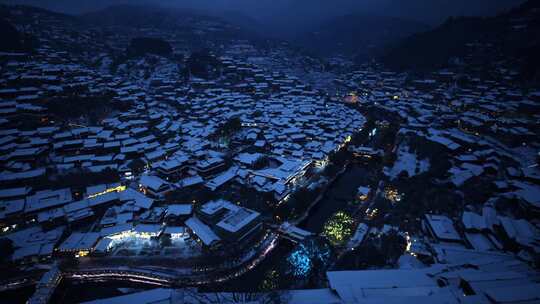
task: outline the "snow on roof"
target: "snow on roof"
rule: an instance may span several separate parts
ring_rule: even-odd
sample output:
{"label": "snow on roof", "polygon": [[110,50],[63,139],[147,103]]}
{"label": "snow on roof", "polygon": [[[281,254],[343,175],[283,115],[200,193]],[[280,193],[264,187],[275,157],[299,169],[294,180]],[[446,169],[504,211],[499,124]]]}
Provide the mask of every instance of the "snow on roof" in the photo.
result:
{"label": "snow on roof", "polygon": [[518,220],[502,216],[498,216],[503,228],[509,237],[517,242],[522,245],[527,246],[532,246],[538,248],[537,242],[540,242],[540,231],[534,226],[525,219],[520,219]]}
{"label": "snow on roof", "polygon": [[88,200],[85,199],[85,200],[78,201],[70,203],[64,206],[63,209],[66,212],[73,212],[78,211],[82,209],[88,208],[89,206]]}
{"label": "snow on roof", "polygon": [[496,248],[495,247],[490,241],[490,240],[480,233],[465,233],[465,236],[467,240],[472,246],[475,250],[484,251],[492,250]]}
{"label": "snow on roof", "polygon": [[426,214],[425,216],[427,221],[436,237],[442,240],[460,241],[461,239],[460,235],[457,232],[454,227],[452,220],[445,216],[440,215],[436,215]]}
{"label": "snow on roof", "polygon": [[212,229],[201,221],[196,217],[190,217],[185,223],[188,228],[190,228],[205,245],[209,246],[217,242],[221,239],[216,235]]}
{"label": "snow on roof", "polygon": [[287,292],[289,297],[287,303],[292,304],[339,304],[343,303],[341,299],[329,289],[309,289],[305,290],[291,290]]}
{"label": "snow on roof", "polygon": [[429,295],[434,289],[438,288],[436,281],[428,276],[425,270],[381,270],[336,271],[331,271],[327,272],[327,276],[331,289],[335,290],[341,298],[347,303],[356,303],[365,300],[365,292],[371,290],[378,291],[385,290],[408,289],[417,290],[417,293],[422,294]]}
{"label": "snow on roof", "polygon": [[85,302],[82,304],[122,304],[126,303],[137,304],[160,303],[168,303],[171,299],[171,294],[172,290],[163,288],[155,288],[157,289],[146,290],[148,291],[137,292],[125,295],[101,299]]}
{"label": "snow on roof", "polygon": [[463,224],[466,229],[472,229],[480,231],[486,229],[487,227],[486,221],[485,221],[484,217],[472,212],[465,211],[462,216],[462,220]]}
{"label": "snow on roof", "polygon": [[125,232],[132,231],[133,227],[132,224],[120,224],[122,225],[117,225],[110,227],[102,228],[100,232],[100,235],[103,237],[109,236],[122,233],[123,232]]}
{"label": "snow on roof", "polygon": [[255,175],[259,175],[268,178],[286,183],[295,176],[302,170],[310,164],[310,161],[305,161],[280,157],[276,158],[282,163],[278,168],[268,168],[261,170],[254,170],[251,172]]}
{"label": "snow on roof", "polygon": [[136,226],[135,226],[133,230],[134,232],[139,233],[146,233],[159,235],[163,229],[163,227],[159,224],[140,224]]}
{"label": "snow on roof", "polygon": [[107,185],[105,184],[98,184],[100,185],[95,185],[86,187],[86,195],[89,196],[94,194],[103,192],[107,189]]}
{"label": "snow on roof", "polygon": [[185,227],[183,226],[167,226],[164,231],[165,234],[184,234],[186,231]]}
{"label": "snow on roof", "polygon": [[487,296],[488,297],[497,303],[536,303],[540,302],[540,284],[536,283],[530,283],[525,285],[509,286],[485,289],[484,291]]}
{"label": "snow on roof", "polygon": [[179,156],[176,156],[167,160],[159,162],[153,164],[153,167],[158,168],[160,168],[164,170],[170,170],[178,168],[186,164],[186,163],[189,159],[187,156],[183,155]]}
{"label": "snow on roof", "polygon": [[206,186],[212,190],[214,190],[236,177],[237,171],[238,173],[238,168],[236,167],[231,167],[230,169],[215,177],[206,183]]}
{"label": "snow on roof", "polygon": [[258,159],[262,157],[262,154],[258,153],[240,153],[234,158],[237,162],[238,161],[243,164],[249,165],[253,165]]}
{"label": "snow on roof", "polygon": [[179,216],[180,215],[188,215],[192,213],[192,205],[190,204],[175,204],[173,205],[168,205],[167,208],[167,213],[173,215]]}
{"label": "snow on roof", "polygon": [[288,222],[284,222],[284,223],[280,225],[280,230],[284,231],[285,232],[301,239],[302,239],[310,236],[314,234],[310,232],[297,227],[292,224]]}
{"label": "snow on roof", "polygon": [[221,199],[217,199],[219,200],[214,200],[206,203],[201,206],[199,211],[207,215],[213,215],[217,212],[223,209],[226,209],[230,211],[235,211],[240,208],[236,205],[228,201]]}
{"label": "snow on roof", "polygon": [[61,236],[64,230],[64,226],[59,227],[55,229],[45,232],[38,226],[34,226],[26,229],[17,231],[4,236],[4,237],[8,238],[13,241],[14,246],[19,247],[23,247],[30,246],[34,244],[39,244],[43,245],[49,243],[55,243]]}
{"label": "snow on roof", "polygon": [[217,226],[223,229],[233,233],[238,231],[250,223],[254,220],[259,217],[260,213],[256,212],[256,211],[244,208],[239,208],[236,210],[231,212],[219,222],[218,221]]}
{"label": "snow on roof", "polygon": [[4,201],[0,201],[0,219],[5,218],[5,217],[15,213],[23,211],[25,206],[25,200],[23,199],[18,199],[16,200]]}
{"label": "snow on roof", "polygon": [[440,243],[438,244],[431,244],[432,248],[435,250],[438,260],[444,263],[451,264],[467,263],[473,265],[489,263],[494,263],[494,265],[503,261],[515,260],[514,256],[503,253],[492,251],[481,251],[468,249],[463,246],[456,246],[456,244],[448,244]]}
{"label": "snow on roof", "polygon": [[409,253],[404,254],[399,257],[398,262],[399,269],[416,269],[423,268],[426,266],[421,262],[414,256]]}
{"label": "snow on roof", "polygon": [[478,176],[482,174],[484,170],[483,167],[466,163],[459,167],[452,167],[449,171],[452,175],[451,180],[454,185],[459,186],[463,185],[466,181],[475,176]]}
{"label": "snow on roof", "polygon": [[119,199],[119,193],[117,192],[108,192],[110,193],[105,193],[105,194],[90,198],[87,199],[89,206],[92,207],[103,204],[111,202]]}
{"label": "snow on roof", "polygon": [[26,212],[31,212],[43,209],[61,205],[66,204],[72,201],[71,188],[63,188],[65,189],[53,190],[46,190],[40,191],[35,194],[26,198]]}
{"label": "snow on roof", "polygon": [[358,195],[368,195],[370,193],[371,189],[369,187],[361,186],[359,187],[358,187],[357,191]]}
{"label": "snow on roof", "polygon": [[100,234],[96,232],[87,232],[77,246],[80,249],[89,249],[93,247],[96,243],[100,236]]}
{"label": "snow on roof", "polygon": [[484,204],[482,212],[482,215],[486,224],[487,228],[493,231],[494,230],[494,226],[499,224],[499,220],[497,216],[497,212],[491,203],[489,201]]}
{"label": "snow on roof", "polygon": [[252,178],[252,183],[257,185],[261,186],[261,187],[265,185],[268,181],[265,177],[261,176],[256,176]]}
{"label": "snow on roof", "polygon": [[63,208],[55,208],[49,210],[41,211],[38,215],[38,222],[41,223],[52,220],[64,217],[66,213]]}
{"label": "snow on roof", "polygon": [[119,193],[120,200],[123,201],[134,201],[136,206],[141,207],[139,208],[149,209],[152,205],[154,201],[141,193],[133,189],[129,188],[128,189]]}
{"label": "snow on roof", "polygon": [[188,187],[203,183],[204,181],[202,177],[198,175],[194,175],[183,179],[178,182],[178,184],[182,187]]}
{"label": "snow on roof", "polygon": [[45,175],[46,173],[46,169],[44,168],[39,168],[37,169],[20,172],[8,172],[6,171],[0,172],[0,181],[13,181],[17,180],[34,178]]}
{"label": "snow on roof", "polygon": [[167,182],[156,176],[144,175],[142,175],[139,182],[143,187],[145,187],[149,188],[155,191],[159,191],[160,187],[161,187],[165,184],[167,184]]}
{"label": "snow on roof", "polygon": [[275,182],[272,186],[272,190],[279,194],[283,194],[287,188],[285,184],[282,182]]}
{"label": "snow on roof", "polygon": [[32,188],[30,187],[18,187],[20,188],[16,188],[2,189],[0,191],[0,199],[4,199],[8,198],[24,196],[31,192]]}
{"label": "snow on roof", "polygon": [[100,252],[106,252],[109,248],[111,244],[112,242],[113,244],[113,239],[106,237],[104,237],[98,241],[95,247],[95,251]]}
{"label": "snow on roof", "polygon": [[158,150],[152,152],[146,153],[145,152],[145,157],[149,160],[154,160],[164,156],[166,153],[165,151],[161,150],[158,149]]}
{"label": "snow on roof", "polygon": [[74,232],[60,245],[59,249],[62,251],[68,251],[87,250],[91,249],[96,243],[100,236],[100,234],[96,232],[89,232],[85,233],[79,232]]}
{"label": "snow on roof", "polygon": [[255,142],[254,145],[254,146],[258,147],[262,147],[265,146],[266,142],[263,140],[259,140]]}
{"label": "snow on roof", "polygon": [[38,256],[42,246],[41,244],[32,244],[34,245],[30,245],[20,248],[16,249],[12,255],[11,259],[14,261],[20,260],[30,256]]}
{"label": "snow on roof", "polygon": [[349,241],[347,245],[348,248],[353,248],[359,245],[363,240],[367,234],[369,230],[369,226],[368,226],[364,223],[360,223],[357,228],[353,236]]}
{"label": "snow on roof", "polygon": [[517,181],[513,181],[512,184],[513,185],[520,189],[513,191],[519,198],[531,205],[537,208],[540,208],[540,187],[529,183]]}
{"label": "snow on roof", "polygon": [[440,135],[433,135],[426,138],[429,139],[429,140],[443,145],[447,147],[449,149],[453,151],[458,149],[461,147],[460,145],[445,137]]}
{"label": "snow on roof", "polygon": [[218,156],[213,156],[215,157],[209,157],[203,160],[199,160],[197,163],[197,168],[199,168],[203,170],[207,170],[214,167],[220,166],[224,164],[224,159]]}

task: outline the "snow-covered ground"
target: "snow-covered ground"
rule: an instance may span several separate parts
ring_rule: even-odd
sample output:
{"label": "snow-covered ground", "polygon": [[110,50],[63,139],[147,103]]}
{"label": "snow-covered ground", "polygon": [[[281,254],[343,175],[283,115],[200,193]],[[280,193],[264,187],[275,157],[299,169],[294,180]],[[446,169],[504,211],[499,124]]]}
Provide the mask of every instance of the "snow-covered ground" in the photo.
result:
{"label": "snow-covered ground", "polygon": [[430,163],[428,159],[424,159],[420,160],[415,153],[410,153],[409,147],[406,145],[401,145],[397,152],[397,158],[392,168],[385,167],[384,172],[389,177],[393,180],[403,171],[407,172],[409,177],[411,177],[428,171],[430,167]]}

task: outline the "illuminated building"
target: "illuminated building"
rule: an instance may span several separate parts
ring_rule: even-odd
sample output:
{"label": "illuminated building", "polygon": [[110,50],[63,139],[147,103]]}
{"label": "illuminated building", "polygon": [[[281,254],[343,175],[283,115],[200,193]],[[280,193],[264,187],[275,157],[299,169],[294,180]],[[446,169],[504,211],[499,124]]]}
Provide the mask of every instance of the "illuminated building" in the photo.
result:
{"label": "illuminated building", "polygon": [[403,198],[403,194],[400,194],[397,189],[390,187],[386,187],[385,190],[384,194],[385,198],[392,202],[394,204],[400,202]]}
{"label": "illuminated building", "polygon": [[168,226],[167,226],[162,234],[170,236],[171,240],[173,240],[185,238],[189,236],[189,235],[187,232],[185,227],[181,226],[174,227]]}
{"label": "illuminated building", "polygon": [[133,230],[134,235],[141,238],[158,238],[161,234],[163,231],[163,226],[158,224],[140,224],[136,226],[135,226]]}
{"label": "illuminated building", "polygon": [[64,254],[72,254],[76,256],[84,256],[93,251],[94,250],[94,246],[97,242],[101,234],[94,232],[89,232],[85,233],[77,232],[73,232],[58,248],[58,252]]}
{"label": "illuminated building", "polygon": [[368,187],[360,186],[357,191],[357,198],[362,201],[363,201],[367,200],[371,191],[372,190]]}
{"label": "illuminated building", "polygon": [[260,213],[249,209],[238,206],[230,202],[223,200],[216,200],[204,204],[197,212],[198,217],[213,228],[212,229],[221,239],[231,241],[231,242],[243,240],[254,233],[261,230],[262,226],[260,219]]}
{"label": "illuminated building", "polygon": [[90,199],[93,198],[110,193],[115,192],[122,192],[126,190],[127,188],[127,187],[123,185],[120,185],[112,188],[108,188],[104,190],[97,193],[92,194],[87,197],[88,198]]}
{"label": "illuminated building", "polygon": [[169,183],[156,176],[144,175],[139,179],[139,187],[141,192],[152,197],[156,198],[160,198],[172,190],[172,188]]}
{"label": "illuminated building", "polygon": [[346,96],[343,98],[344,102],[350,104],[354,104],[358,103],[359,98],[356,92],[351,92]]}

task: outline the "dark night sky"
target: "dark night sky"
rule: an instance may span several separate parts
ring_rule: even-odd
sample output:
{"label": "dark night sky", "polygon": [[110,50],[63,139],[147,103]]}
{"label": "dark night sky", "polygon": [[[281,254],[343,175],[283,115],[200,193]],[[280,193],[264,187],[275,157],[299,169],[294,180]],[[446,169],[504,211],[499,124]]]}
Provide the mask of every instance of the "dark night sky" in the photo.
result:
{"label": "dark night sky", "polygon": [[0,0],[0,2],[35,5],[58,11],[75,14],[95,10],[116,4],[156,4],[164,6],[176,6],[218,11],[237,11],[268,24],[290,23],[296,25],[315,22],[332,17],[353,13],[358,13],[382,15],[412,19],[426,23],[435,24],[444,20],[449,16],[466,15],[492,15],[525,1],[522,0],[152,0],[17,0]]}

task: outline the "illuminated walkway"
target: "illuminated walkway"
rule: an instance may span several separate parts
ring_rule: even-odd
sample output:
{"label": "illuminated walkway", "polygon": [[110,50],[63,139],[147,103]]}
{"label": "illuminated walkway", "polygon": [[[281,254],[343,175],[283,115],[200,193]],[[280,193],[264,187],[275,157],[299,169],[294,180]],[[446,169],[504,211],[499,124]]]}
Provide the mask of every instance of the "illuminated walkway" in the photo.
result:
{"label": "illuminated walkway", "polygon": [[231,269],[224,269],[215,273],[212,272],[198,275],[186,275],[186,269],[167,269],[167,272],[155,268],[140,266],[142,267],[124,267],[126,266],[107,268],[92,268],[69,271],[64,274],[64,278],[82,281],[97,281],[102,282],[111,280],[116,281],[128,281],[149,284],[158,286],[175,287],[198,286],[227,281],[239,277],[259,265],[278,244],[278,235],[274,233],[270,233],[267,238],[263,241],[259,249],[255,252],[245,255],[245,259],[240,263]]}

